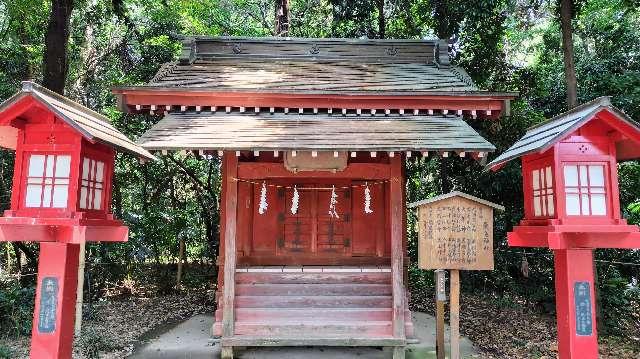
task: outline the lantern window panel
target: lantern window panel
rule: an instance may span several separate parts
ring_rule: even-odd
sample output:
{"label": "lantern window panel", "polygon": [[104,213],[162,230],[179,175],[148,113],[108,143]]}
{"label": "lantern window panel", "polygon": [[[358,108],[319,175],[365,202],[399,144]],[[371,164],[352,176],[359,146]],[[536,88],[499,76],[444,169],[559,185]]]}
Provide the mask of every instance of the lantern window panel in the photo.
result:
{"label": "lantern window panel", "polygon": [[547,166],[547,167],[536,169],[532,171],[533,204],[534,216],[539,217],[550,217],[555,215],[554,198],[553,179],[551,166]]}
{"label": "lantern window panel", "polygon": [[70,155],[55,155],[33,154],[29,156],[26,182],[25,206],[32,208],[67,208],[71,157]]}
{"label": "lantern window panel", "polygon": [[81,209],[102,210],[104,185],[104,162],[85,157],[83,160],[80,191],[80,201],[79,206]]}
{"label": "lantern window panel", "polygon": [[605,180],[605,164],[566,164],[563,169],[565,185],[565,195],[566,211],[567,215],[607,215]]}

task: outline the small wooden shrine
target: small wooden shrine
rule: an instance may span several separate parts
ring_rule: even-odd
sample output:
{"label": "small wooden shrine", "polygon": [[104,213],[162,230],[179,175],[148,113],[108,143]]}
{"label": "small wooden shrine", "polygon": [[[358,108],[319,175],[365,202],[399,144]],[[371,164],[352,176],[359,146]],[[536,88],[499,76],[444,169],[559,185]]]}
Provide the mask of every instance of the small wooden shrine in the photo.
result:
{"label": "small wooden shrine", "polygon": [[640,231],[636,225],[628,225],[621,215],[617,170],[617,162],[640,158],[640,126],[621,111],[611,106],[609,98],[603,96],[529,129],[525,135],[510,148],[487,166],[495,171],[511,160],[521,157],[522,165],[525,212],[524,220],[508,234],[509,246],[534,247],[545,247],[553,250],[555,259],[555,278],[559,359],[594,359],[598,357],[598,348],[595,311],[593,252],[594,248],[640,248]]}
{"label": "small wooden shrine", "polygon": [[38,273],[30,356],[34,359],[49,358],[71,359],[74,325],[80,244],[87,242],[122,242],[128,239],[128,228],[111,214],[111,185],[116,150],[124,151],[144,159],[154,159],[151,154],[131,141],[111,125],[106,117],[31,82],[24,82],[21,91],[0,105],[0,147],[16,150],[11,199],[11,206],[0,219],[0,241],[27,241],[40,243]]}
{"label": "small wooden shrine", "polygon": [[407,261],[405,223],[405,161],[415,157],[452,156],[481,160],[495,148],[468,125],[464,118],[495,119],[507,111],[514,93],[494,93],[478,90],[463,70],[450,63],[445,41],[195,37],[185,39],[180,60],[163,65],[151,82],[144,86],[114,88],[121,110],[134,113],[150,113],[164,116],[137,142],[145,148],[156,152],[183,151],[202,156],[219,156],[222,163],[221,231],[218,306],[213,332],[221,338],[224,359],[233,356],[233,346],[392,346],[395,358],[404,358],[404,346],[413,333],[405,285]]}

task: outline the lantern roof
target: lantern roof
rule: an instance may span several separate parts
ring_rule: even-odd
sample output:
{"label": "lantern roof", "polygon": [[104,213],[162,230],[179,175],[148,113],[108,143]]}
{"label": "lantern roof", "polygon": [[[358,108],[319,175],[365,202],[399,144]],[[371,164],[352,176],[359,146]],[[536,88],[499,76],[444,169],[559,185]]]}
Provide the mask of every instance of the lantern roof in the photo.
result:
{"label": "lantern roof", "polygon": [[494,151],[495,147],[481,136],[459,116],[451,115],[447,116],[437,115],[430,116],[412,115],[406,116],[381,114],[361,116],[355,114],[330,114],[296,113],[290,114],[234,113],[230,114],[205,112],[177,112],[168,114],[142,136],[137,143],[149,150],[246,150],[261,151],[284,150],[329,151],[422,151],[485,152]]}
{"label": "lantern roof", "polygon": [[36,102],[79,133],[90,142],[100,142],[123,151],[145,159],[156,159],[149,152],[132,141],[111,125],[108,118],[63,96],[29,81],[23,81],[22,90],[0,104],[0,147],[15,149],[17,137],[17,128],[11,125],[11,121],[18,118],[28,110],[30,106],[20,106],[30,100]]}
{"label": "lantern roof", "polygon": [[506,208],[503,206],[495,203],[473,196],[469,194],[458,191],[453,191],[448,193],[426,199],[408,204],[407,208],[412,208],[421,206],[427,204],[438,202],[444,200],[455,197],[460,197],[498,210],[503,210]]}
{"label": "lantern roof", "polygon": [[622,135],[616,143],[617,160],[627,160],[640,158],[640,126],[621,110],[612,106],[610,97],[600,97],[575,108],[529,128],[523,136],[507,150],[488,164],[486,169],[497,170],[511,160],[533,153],[543,153],[555,144],[592,120],[597,118],[602,120],[611,127]]}

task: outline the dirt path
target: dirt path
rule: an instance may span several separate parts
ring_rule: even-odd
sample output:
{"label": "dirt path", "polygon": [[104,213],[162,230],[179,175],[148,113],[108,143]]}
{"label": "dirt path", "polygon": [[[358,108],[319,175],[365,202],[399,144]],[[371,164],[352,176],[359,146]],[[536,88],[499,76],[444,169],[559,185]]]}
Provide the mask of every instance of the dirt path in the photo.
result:
{"label": "dirt path", "polygon": [[[220,352],[219,344],[213,342],[210,332],[213,321],[212,315],[197,315],[158,335],[131,355],[129,359],[204,359],[219,358]],[[329,358],[352,359],[358,358],[377,359],[390,358],[391,352],[377,348],[344,348],[322,347],[310,347],[288,348],[250,348],[238,352],[238,358],[245,359],[295,359],[299,358],[312,359],[325,359]],[[435,358],[435,321],[433,317],[427,314],[416,312],[413,315],[414,324],[421,343],[409,345],[407,349],[407,359],[428,358]],[[470,358],[479,357],[471,342],[466,338],[462,338],[461,349],[464,358]]]}

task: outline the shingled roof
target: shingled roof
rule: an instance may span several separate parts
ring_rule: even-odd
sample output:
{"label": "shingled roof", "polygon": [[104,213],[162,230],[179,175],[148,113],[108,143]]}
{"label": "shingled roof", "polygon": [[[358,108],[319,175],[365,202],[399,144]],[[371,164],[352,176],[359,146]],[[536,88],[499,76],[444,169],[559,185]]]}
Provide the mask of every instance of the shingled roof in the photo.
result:
{"label": "shingled roof", "polygon": [[[28,97],[31,97],[53,113],[60,119],[83,135],[87,140],[102,142],[139,157],[150,159],[156,158],[146,150],[136,144],[116,129],[109,123],[109,119],[102,115],[93,111],[86,107],[74,102],[67,98],[29,81],[22,82],[22,90],[8,99],[0,105],[0,114],[18,102]],[[15,139],[3,138],[0,142],[0,146],[15,149]],[[10,143],[14,143],[13,147]],[[14,132],[8,131],[13,134]]]}
{"label": "shingled roof", "polygon": [[[616,121],[610,120],[606,122],[615,128],[621,128],[615,122],[619,122],[635,132],[636,137],[640,139],[640,128],[638,124],[620,110],[612,106],[609,97],[600,97],[595,99],[528,129],[524,136],[515,143],[507,150],[488,164],[485,168],[496,170],[506,163],[516,158],[532,153],[541,153],[547,150],[559,141],[599,115],[603,110],[611,114]],[[628,139],[617,142],[618,159],[623,160],[640,157],[640,152],[637,145],[631,144]]]}
{"label": "shingled roof", "polygon": [[182,55],[178,61],[164,64],[150,83],[149,87],[241,90],[286,92],[369,93],[384,91],[402,92],[473,92],[478,90],[462,68],[450,65],[446,42],[438,40],[385,40],[353,39],[304,39],[294,38],[192,37],[184,40]]}
{"label": "shingled roof", "polygon": [[487,152],[492,151],[496,148],[483,138],[460,117],[456,116],[390,116],[380,115],[372,116],[311,114],[240,114],[180,112],[168,114],[138,140],[139,144],[150,150],[285,150],[350,151],[420,151]]}

